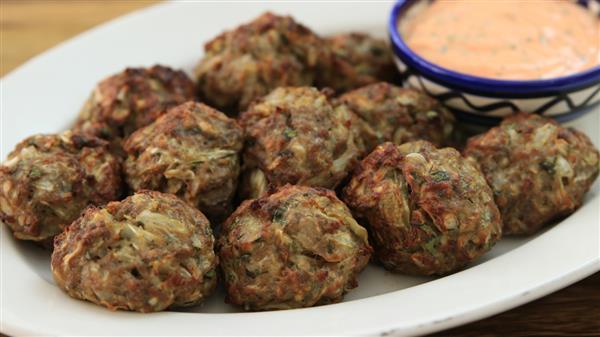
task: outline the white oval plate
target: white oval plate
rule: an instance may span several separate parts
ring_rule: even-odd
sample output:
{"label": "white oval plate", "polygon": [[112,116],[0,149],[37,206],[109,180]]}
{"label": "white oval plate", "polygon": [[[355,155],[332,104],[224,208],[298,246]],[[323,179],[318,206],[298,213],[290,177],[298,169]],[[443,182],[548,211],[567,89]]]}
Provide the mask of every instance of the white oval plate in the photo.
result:
{"label": "white oval plate", "polygon": [[[534,237],[525,239],[506,238],[475,265],[463,271],[439,279],[410,277],[388,273],[378,266],[372,265],[361,275],[358,288],[350,292],[343,303],[312,308],[274,312],[244,313],[224,303],[222,290],[215,294],[202,306],[184,311],[143,314],[128,312],[113,312],[89,303],[72,299],[54,285],[50,274],[48,253],[31,244],[15,241],[6,226],[1,226],[1,300],[0,331],[10,335],[224,335],[302,335],[351,334],[412,335],[433,332],[477,320],[530,301],[570,284],[600,270],[599,223],[600,198],[597,183],[582,208],[561,223]],[[225,29],[234,27],[253,18],[266,10],[292,15],[319,33],[327,34],[352,30],[368,32],[385,37],[387,13],[392,3],[219,3],[178,2],[158,5],[123,17],[85,33],[37,57],[2,79],[1,100],[2,160],[20,139],[35,133],[59,131],[67,127],[97,81],[128,66],[145,66],[161,63],[190,71],[201,55],[203,43]],[[596,111],[577,121],[577,126],[585,131],[598,145],[599,115]]]}

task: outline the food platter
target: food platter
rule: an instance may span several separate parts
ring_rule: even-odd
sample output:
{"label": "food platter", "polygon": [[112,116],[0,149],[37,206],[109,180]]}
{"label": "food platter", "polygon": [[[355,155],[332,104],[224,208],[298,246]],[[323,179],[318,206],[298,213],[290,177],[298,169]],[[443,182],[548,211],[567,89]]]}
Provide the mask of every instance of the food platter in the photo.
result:
{"label": "food platter", "polygon": [[[1,261],[1,331],[8,335],[155,334],[163,335],[220,334],[304,335],[313,334],[370,334],[413,335],[436,331],[479,319],[525,303],[568,285],[600,269],[600,191],[597,182],[587,196],[583,207],[562,222],[533,237],[504,239],[474,265],[463,271],[441,278],[411,277],[389,273],[377,265],[370,265],[359,277],[359,287],[350,292],[342,303],[311,308],[271,312],[245,313],[223,302],[223,291],[214,294],[202,307],[151,314],[110,311],[92,304],[71,299],[55,286],[50,273],[48,252],[31,244],[15,241],[6,226],[2,226],[0,247]],[[295,3],[179,3],[173,2],[152,7],[121,18],[85,33],[37,57],[2,79],[2,133],[1,158],[5,157],[18,141],[33,133],[54,132],[67,128],[97,81],[128,66],[148,66],[159,63],[190,71],[201,54],[203,43],[223,30],[249,20],[268,9],[281,14],[290,14],[319,33],[326,34],[348,31],[363,31],[384,37],[387,19],[392,3],[314,3],[310,5]],[[570,123],[590,136],[596,146],[600,145],[600,111],[595,111]]]}

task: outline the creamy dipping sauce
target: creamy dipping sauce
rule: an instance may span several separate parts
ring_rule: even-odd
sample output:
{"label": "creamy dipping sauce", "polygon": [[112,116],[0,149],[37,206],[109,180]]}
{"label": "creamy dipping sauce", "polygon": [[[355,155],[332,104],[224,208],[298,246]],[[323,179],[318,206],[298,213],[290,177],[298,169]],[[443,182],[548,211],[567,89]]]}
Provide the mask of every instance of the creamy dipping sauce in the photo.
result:
{"label": "creamy dipping sauce", "polygon": [[598,65],[600,61],[600,20],[581,6],[566,0],[451,0],[438,0],[400,21],[399,28],[407,45],[417,54],[427,60],[445,68],[472,75],[499,79],[528,80],[552,78],[576,73]]}

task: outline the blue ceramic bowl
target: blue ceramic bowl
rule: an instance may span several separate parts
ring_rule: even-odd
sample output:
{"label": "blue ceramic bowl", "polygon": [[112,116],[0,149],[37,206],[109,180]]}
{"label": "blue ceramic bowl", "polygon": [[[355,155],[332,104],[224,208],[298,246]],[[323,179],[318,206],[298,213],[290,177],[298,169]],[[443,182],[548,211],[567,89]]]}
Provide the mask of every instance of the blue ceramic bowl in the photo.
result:
{"label": "blue ceramic bowl", "polygon": [[[396,25],[406,14],[409,8],[423,0],[398,0],[391,11],[388,24],[388,29],[395,60],[404,80],[405,86],[420,89],[435,97],[454,112],[459,119],[471,124],[488,125],[496,124],[501,118],[519,111],[531,112],[555,118],[562,122],[574,119],[592,110],[600,101],[600,66],[572,75],[550,79],[538,80],[502,80],[473,76],[450,70],[429,62],[413,52],[405,43]],[[600,6],[600,0],[578,0],[579,4],[598,13]],[[429,2],[436,0],[425,0]]]}

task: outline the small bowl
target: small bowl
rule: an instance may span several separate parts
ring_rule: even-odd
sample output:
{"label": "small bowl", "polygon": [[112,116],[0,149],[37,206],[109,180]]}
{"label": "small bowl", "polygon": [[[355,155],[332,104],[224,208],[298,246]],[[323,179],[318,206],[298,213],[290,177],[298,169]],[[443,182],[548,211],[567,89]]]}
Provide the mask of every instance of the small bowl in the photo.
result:
{"label": "small bowl", "polygon": [[[600,66],[568,76],[539,80],[501,80],[469,75],[450,70],[429,62],[412,51],[405,43],[398,29],[397,24],[412,6],[422,2],[418,0],[398,0],[394,6],[389,17],[388,28],[395,61],[406,86],[420,89],[439,100],[456,114],[459,119],[467,123],[487,126],[496,124],[504,117],[520,111],[530,112],[554,118],[561,122],[572,120],[592,110],[600,101]],[[584,6],[597,14],[600,7],[600,0],[579,0],[578,4]],[[427,0],[429,4],[433,0]]]}

